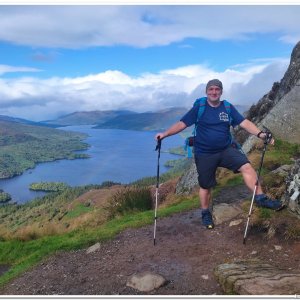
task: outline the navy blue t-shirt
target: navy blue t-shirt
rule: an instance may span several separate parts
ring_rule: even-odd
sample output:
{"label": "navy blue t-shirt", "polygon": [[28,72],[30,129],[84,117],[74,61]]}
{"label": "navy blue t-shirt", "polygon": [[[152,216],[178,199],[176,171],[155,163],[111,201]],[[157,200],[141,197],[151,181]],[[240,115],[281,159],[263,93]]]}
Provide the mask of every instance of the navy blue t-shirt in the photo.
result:
{"label": "navy blue t-shirt", "polygon": [[[230,128],[229,117],[227,112],[223,100],[218,107],[211,107],[207,102],[204,111],[197,125],[196,138],[194,142],[194,150],[196,154],[207,153],[216,153],[223,150],[229,146],[231,142]],[[189,127],[197,122],[198,111],[199,109],[199,105],[196,105],[182,117],[181,121]],[[240,124],[245,119],[236,109],[232,104],[231,109],[232,126],[234,127]]]}

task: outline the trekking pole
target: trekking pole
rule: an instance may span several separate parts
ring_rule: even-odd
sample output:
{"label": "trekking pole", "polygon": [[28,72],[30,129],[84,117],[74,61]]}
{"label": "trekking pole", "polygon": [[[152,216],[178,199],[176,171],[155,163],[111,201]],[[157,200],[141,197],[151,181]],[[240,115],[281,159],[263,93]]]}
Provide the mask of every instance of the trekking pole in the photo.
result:
{"label": "trekking pole", "polygon": [[160,136],[158,136],[157,143],[155,150],[156,151],[158,151],[157,169],[157,178],[156,185],[155,202],[155,207],[154,224],[154,247],[156,244],[156,234],[157,216],[157,212],[158,198],[159,192],[158,194],[159,182],[159,163],[160,155],[161,145],[161,141]]}
{"label": "trekking pole", "polygon": [[265,154],[268,142],[269,144],[272,138],[272,135],[269,129],[268,129],[264,126],[262,127],[266,130],[265,131],[266,136],[264,142],[264,146],[260,162],[260,164],[256,181],[252,197],[250,208],[248,215],[246,226],[243,239],[243,244],[247,243],[246,242],[246,239],[250,218],[252,211],[254,200],[256,193],[257,188],[259,183],[260,175],[262,167]]}

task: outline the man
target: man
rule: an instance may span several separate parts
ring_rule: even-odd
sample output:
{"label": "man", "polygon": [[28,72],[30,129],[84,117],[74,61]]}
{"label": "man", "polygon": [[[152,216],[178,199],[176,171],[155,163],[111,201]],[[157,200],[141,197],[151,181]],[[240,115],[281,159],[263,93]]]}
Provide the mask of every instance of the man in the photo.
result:
{"label": "man", "polygon": [[[231,105],[231,112],[229,116],[223,101],[220,100],[223,90],[223,86],[221,81],[217,79],[213,79],[208,82],[206,86],[206,94],[207,96],[205,109],[200,119],[197,123],[197,119],[199,109],[199,105],[196,105],[185,114],[180,121],[176,123],[164,132],[156,134],[155,138],[163,139],[167,137],[178,133],[190,126],[196,123],[197,125],[194,147],[195,162],[196,164],[200,189],[199,194],[202,210],[202,222],[208,229],[212,229],[214,226],[211,213],[209,209],[209,203],[211,196],[211,190],[216,184],[215,174],[218,167],[223,167],[231,170],[236,173],[241,172],[245,183],[249,189],[253,192],[256,185],[257,175],[246,156],[235,147],[232,146],[231,139],[229,118],[231,116],[232,120],[231,124],[233,127],[239,125],[248,132],[264,140],[266,138],[266,134],[258,129],[256,125],[250,121],[246,119]],[[276,210],[283,208],[282,203],[278,200],[271,200],[264,194],[259,183],[256,192],[255,201],[256,205]],[[272,137],[270,144],[274,145],[274,140]]]}

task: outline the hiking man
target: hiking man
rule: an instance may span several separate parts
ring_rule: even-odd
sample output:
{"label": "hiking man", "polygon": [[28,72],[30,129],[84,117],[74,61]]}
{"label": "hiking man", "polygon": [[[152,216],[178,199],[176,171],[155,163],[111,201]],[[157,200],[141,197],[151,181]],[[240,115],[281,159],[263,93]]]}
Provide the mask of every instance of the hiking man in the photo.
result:
{"label": "hiking man", "polygon": [[[186,128],[194,124],[196,125],[196,134],[194,140],[194,153],[198,176],[198,180],[200,188],[199,194],[202,210],[202,222],[208,229],[212,229],[214,225],[211,213],[209,209],[209,203],[211,196],[211,189],[217,184],[215,176],[218,167],[223,167],[231,170],[236,173],[240,172],[248,188],[253,192],[256,185],[257,175],[246,156],[237,148],[232,146],[232,140],[230,132],[230,124],[234,127],[238,125],[250,133],[264,140],[266,137],[266,133],[262,132],[256,125],[242,116],[233,105],[230,105],[230,117],[225,106],[226,101],[220,101],[223,90],[223,86],[221,81],[217,79],[209,80],[206,86],[206,90],[205,109],[199,120],[197,120],[200,105],[195,105],[176,123],[164,132],[156,134],[155,139],[162,139],[180,132]],[[256,191],[255,202],[257,206],[278,210],[282,208],[282,203],[278,200],[273,200],[267,197],[263,192],[259,183]],[[270,144],[274,145],[274,139],[270,138]]]}

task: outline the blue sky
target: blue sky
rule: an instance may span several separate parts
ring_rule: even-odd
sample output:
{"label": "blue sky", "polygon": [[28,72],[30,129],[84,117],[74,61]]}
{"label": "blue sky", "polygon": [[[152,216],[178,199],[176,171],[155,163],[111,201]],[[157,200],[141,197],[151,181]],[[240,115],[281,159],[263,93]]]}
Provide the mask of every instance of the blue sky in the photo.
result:
{"label": "blue sky", "polygon": [[206,82],[213,78],[222,79],[224,86],[224,97],[233,103],[250,105],[256,102],[271,89],[273,82],[278,81],[282,78],[288,66],[292,49],[300,39],[300,6],[268,5],[249,6],[243,5],[89,5],[15,5],[11,6],[0,5],[0,114],[40,121],[76,111],[127,109],[140,112],[157,110],[175,106],[190,107],[195,98],[203,95]]}

